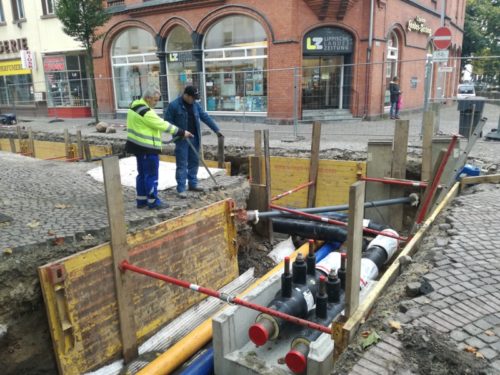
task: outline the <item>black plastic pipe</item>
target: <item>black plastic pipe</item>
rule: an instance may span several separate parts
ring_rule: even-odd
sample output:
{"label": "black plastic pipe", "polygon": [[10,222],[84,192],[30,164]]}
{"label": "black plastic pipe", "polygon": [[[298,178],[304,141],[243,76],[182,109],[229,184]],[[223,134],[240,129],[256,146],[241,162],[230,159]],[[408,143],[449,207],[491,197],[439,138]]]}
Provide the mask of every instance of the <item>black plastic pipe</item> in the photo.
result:
{"label": "black plastic pipe", "polygon": [[288,218],[275,218],[272,220],[273,226],[273,231],[281,233],[298,235],[307,238],[326,241],[329,242],[334,241],[344,243],[347,239],[347,228],[319,222]]}
{"label": "black plastic pipe", "polygon": [[[415,204],[418,200],[418,196],[413,194],[408,197],[395,198],[391,199],[382,200],[367,202],[365,202],[364,207],[366,208],[387,206],[405,204]],[[331,206],[297,209],[297,211],[308,213],[321,213],[325,212],[346,211],[350,208],[348,204],[343,205]],[[294,216],[287,213],[279,211],[268,211],[264,212],[258,212],[258,219],[281,217],[285,216],[287,217]],[[249,215],[252,211],[248,211]]]}

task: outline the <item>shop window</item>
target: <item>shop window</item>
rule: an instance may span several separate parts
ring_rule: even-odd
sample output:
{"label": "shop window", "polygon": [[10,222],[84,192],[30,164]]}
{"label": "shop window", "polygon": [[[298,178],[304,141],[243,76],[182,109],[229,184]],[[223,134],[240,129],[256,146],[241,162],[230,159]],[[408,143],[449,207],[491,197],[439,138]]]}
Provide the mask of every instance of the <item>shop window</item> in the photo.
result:
{"label": "shop window", "polygon": [[42,2],[43,15],[53,15],[54,13],[54,0],[41,0]]}
{"label": "shop window", "polygon": [[387,43],[387,53],[386,60],[387,58],[386,69],[386,74],[385,72],[386,80],[385,101],[385,106],[390,106],[390,100],[389,85],[394,76],[398,76],[398,69],[399,47],[399,42],[397,34],[393,30],[389,35]]}
{"label": "shop window", "polygon": [[21,20],[25,19],[25,14],[24,9],[23,0],[11,0],[13,16],[14,21]]}
{"label": "shop window", "polygon": [[47,103],[48,107],[91,107],[88,84],[88,80],[86,72],[84,55],[52,55],[50,56],[44,56],[43,61],[47,87]]}
{"label": "shop window", "polygon": [[267,113],[267,36],[263,27],[255,20],[249,17],[241,16],[229,16],[216,23],[207,33],[204,43],[203,57],[204,61],[204,74],[206,98],[206,110],[213,111]]}
{"label": "shop window", "polygon": [[[146,31],[139,28],[129,28],[121,33],[116,39],[112,48],[113,83],[117,110],[124,110],[128,109],[132,101],[141,98],[144,90],[149,86],[154,86],[159,87],[159,61],[156,55],[157,47],[154,39],[152,35]],[[162,108],[164,102],[160,101],[155,108]]]}
{"label": "shop window", "polygon": [[170,102],[180,95],[181,95],[185,86],[192,85],[199,86],[200,81],[196,63],[192,52],[193,48],[193,44],[191,36],[187,30],[180,26],[176,26],[168,36],[166,45],[167,59],[167,69],[168,93]]}
{"label": "shop window", "polygon": [[7,106],[17,106],[32,105],[34,102],[34,91],[31,70],[21,68],[21,60],[10,60],[8,61],[0,61],[0,105]]}

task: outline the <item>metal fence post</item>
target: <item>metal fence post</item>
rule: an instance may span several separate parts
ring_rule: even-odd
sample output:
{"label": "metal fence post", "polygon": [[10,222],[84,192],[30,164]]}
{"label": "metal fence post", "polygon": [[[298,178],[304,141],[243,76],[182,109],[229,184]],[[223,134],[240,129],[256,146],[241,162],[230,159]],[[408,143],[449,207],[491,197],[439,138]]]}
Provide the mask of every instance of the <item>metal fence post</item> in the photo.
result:
{"label": "metal fence post", "polygon": [[293,118],[294,126],[294,138],[297,139],[298,137],[298,105],[299,95],[298,91],[299,87],[298,76],[298,72],[299,68],[295,67],[293,71],[294,77],[294,110],[293,108],[294,114],[294,120]]}

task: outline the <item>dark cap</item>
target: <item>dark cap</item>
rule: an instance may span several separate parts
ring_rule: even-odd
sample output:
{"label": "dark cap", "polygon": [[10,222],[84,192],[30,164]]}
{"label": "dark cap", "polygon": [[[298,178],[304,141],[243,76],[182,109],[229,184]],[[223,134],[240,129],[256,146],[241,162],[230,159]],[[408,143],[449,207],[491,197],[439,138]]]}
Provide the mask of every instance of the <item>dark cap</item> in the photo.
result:
{"label": "dark cap", "polygon": [[194,98],[195,99],[199,99],[199,93],[198,89],[193,86],[186,86],[184,90],[184,94],[185,94]]}

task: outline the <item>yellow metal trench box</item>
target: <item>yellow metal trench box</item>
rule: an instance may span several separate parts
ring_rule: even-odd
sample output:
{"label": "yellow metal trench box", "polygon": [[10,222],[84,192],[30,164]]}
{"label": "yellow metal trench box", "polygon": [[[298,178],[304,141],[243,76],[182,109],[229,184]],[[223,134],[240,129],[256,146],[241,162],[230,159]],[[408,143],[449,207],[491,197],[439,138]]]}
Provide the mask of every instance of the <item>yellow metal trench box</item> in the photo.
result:
{"label": "yellow metal trench box", "polygon": [[[121,341],[110,243],[106,243],[41,267],[38,271],[60,374],[80,374],[97,368],[110,361],[121,357]],[[195,210],[128,236],[130,263],[184,280],[218,289],[238,276],[236,240],[236,227],[231,212],[234,202],[229,199]],[[132,274],[132,289],[137,340],[141,343],[163,326],[206,296],[138,274]]]}

